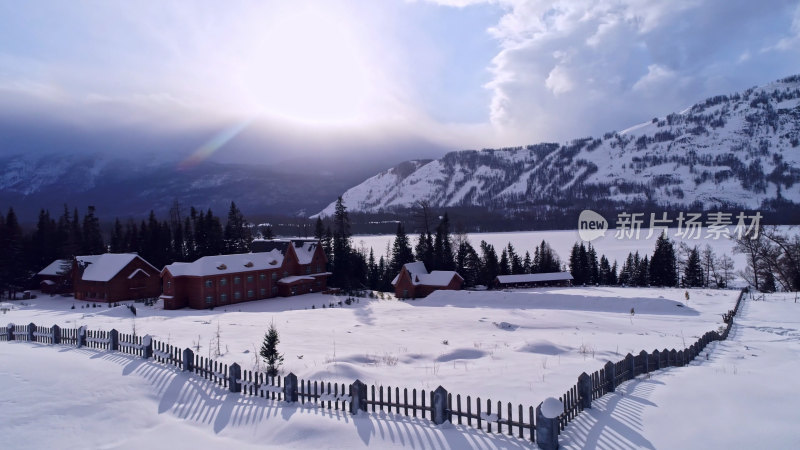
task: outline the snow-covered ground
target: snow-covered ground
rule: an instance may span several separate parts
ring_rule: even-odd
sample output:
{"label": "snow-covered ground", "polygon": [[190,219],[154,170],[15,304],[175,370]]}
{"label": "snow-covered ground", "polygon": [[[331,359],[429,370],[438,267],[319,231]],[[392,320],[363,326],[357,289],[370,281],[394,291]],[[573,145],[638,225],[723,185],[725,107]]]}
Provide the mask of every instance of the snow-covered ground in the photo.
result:
{"label": "snow-covered ground", "polygon": [[[125,307],[81,308],[90,303],[59,297],[42,297],[20,304],[0,317],[0,321],[72,328],[82,325],[101,330],[116,329],[123,333],[149,334],[162,341],[181,347],[200,347],[199,354],[227,363],[238,362],[245,370],[254,368],[258,350],[268,326],[273,320],[280,334],[279,350],[285,354],[284,373],[293,372],[303,379],[351,383],[357,378],[368,384],[431,390],[441,385],[453,393],[535,406],[546,397],[560,395],[574,384],[581,371],[594,372],[610,359],[616,361],[631,351],[686,347],[704,333],[722,325],[721,314],[734,306],[738,290],[690,290],[690,300],[686,302],[683,289],[583,288],[544,288],[503,292],[439,291],[424,299],[409,302],[363,298],[353,305],[323,309],[321,305],[345,299],[317,294],[244,303],[211,311],[182,310],[170,311],[138,304],[136,317]],[[217,356],[216,334],[219,329],[221,356]]]}
{"label": "snow-covered ground", "polygon": [[618,391],[595,401],[591,410],[586,410],[564,430],[560,438],[561,446],[570,449],[595,448],[683,448],[712,449],[727,448],[797,448],[800,443],[800,411],[795,403],[800,396],[800,383],[797,378],[800,371],[800,303],[795,303],[796,293],[767,295],[764,301],[744,301],[727,340],[710,344],[703,355],[686,367],[671,368],[654,373],[650,378],[641,377],[619,386]]}

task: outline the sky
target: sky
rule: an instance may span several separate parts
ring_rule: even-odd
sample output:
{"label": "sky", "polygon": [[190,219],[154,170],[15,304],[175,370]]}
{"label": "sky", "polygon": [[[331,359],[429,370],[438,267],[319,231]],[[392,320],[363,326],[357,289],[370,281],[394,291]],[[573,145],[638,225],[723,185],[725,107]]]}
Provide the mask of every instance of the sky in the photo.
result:
{"label": "sky", "polygon": [[311,157],[371,161],[389,166],[411,158],[435,157],[451,150],[522,145],[597,135],[681,110],[705,98],[763,84],[800,72],[800,2],[775,0],[595,0],[344,0],[144,2],[86,0],[25,2],[0,0],[0,153],[98,151],[119,154],[153,153],[181,158],[189,165],[207,160],[273,162]]}

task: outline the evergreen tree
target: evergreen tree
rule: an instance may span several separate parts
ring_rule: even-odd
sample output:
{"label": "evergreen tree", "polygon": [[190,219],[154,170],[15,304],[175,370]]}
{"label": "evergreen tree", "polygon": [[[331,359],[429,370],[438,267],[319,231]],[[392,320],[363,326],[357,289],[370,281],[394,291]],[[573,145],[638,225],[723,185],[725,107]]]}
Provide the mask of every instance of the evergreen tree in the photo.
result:
{"label": "evergreen tree", "polygon": [[481,270],[479,279],[479,283],[483,285],[490,286],[494,280],[500,273],[500,265],[494,247],[482,240],[480,244],[481,254]]}
{"label": "evergreen tree", "polygon": [[588,278],[590,284],[595,285],[599,283],[599,266],[596,252],[594,248],[591,244],[588,244],[587,253]]}
{"label": "evergreen tree", "polygon": [[264,337],[260,351],[260,355],[267,366],[266,374],[273,377],[278,375],[280,366],[282,365],[284,358],[283,354],[279,353],[277,347],[280,341],[278,332],[273,323],[270,323],[270,327]]}
{"label": "evergreen tree", "polygon": [[428,270],[432,270],[434,262],[433,240],[431,234],[423,232],[419,235],[417,243],[415,247],[415,254],[416,260],[423,262]]}
{"label": "evergreen tree", "polygon": [[436,233],[433,248],[433,267],[427,269],[432,270],[454,270],[455,266],[454,255],[450,234],[448,214],[446,212],[436,229]]}
{"label": "evergreen tree", "polygon": [[499,275],[510,275],[510,270],[508,253],[506,248],[504,248],[501,253],[499,264]]}
{"label": "evergreen tree", "polygon": [[607,258],[603,254],[600,259],[598,271],[598,283],[601,285],[611,285],[611,267]]}
{"label": "evergreen tree", "polygon": [[[267,225],[261,228],[261,237],[266,240],[271,240],[275,239],[275,236],[271,225]],[[323,235],[321,235],[324,236],[324,232],[323,230]],[[321,242],[321,238],[317,240],[320,240]]]}
{"label": "evergreen tree", "polygon": [[530,254],[527,250],[523,261],[523,271],[522,273],[526,274],[531,273],[532,266],[532,262]]}
{"label": "evergreen tree", "polygon": [[639,264],[636,269],[636,285],[643,287],[649,286],[649,258],[646,254],[643,259],[641,259]]}
{"label": "evergreen tree", "polygon": [[241,212],[232,200],[230,207],[227,220],[224,231],[224,235],[225,245],[227,253],[245,253],[249,252],[252,237],[249,225]]}
{"label": "evergreen tree", "polygon": [[522,260],[511,243],[509,241],[507,248],[508,257],[509,261],[510,269],[510,273],[515,275],[525,273]]}
{"label": "evergreen tree", "polygon": [[126,253],[124,230],[119,218],[116,218],[114,225],[110,242],[110,253]]}
{"label": "evergreen tree", "polygon": [[337,200],[335,208],[333,238],[333,267],[331,279],[331,283],[339,287],[350,288],[352,280],[351,273],[354,268],[350,267],[351,260],[350,225],[348,213],[341,196]]}
{"label": "evergreen tree", "polygon": [[15,298],[16,293],[23,290],[27,281],[33,275],[27,269],[23,252],[23,231],[19,224],[13,208],[9,208],[3,224],[0,236],[0,271],[3,275],[2,288],[8,291],[10,298]]}
{"label": "evergreen tree", "polygon": [[392,245],[391,256],[391,264],[389,270],[393,277],[399,273],[404,265],[414,261],[414,256],[402,222],[398,222],[395,238]]}
{"label": "evergreen tree", "polygon": [[615,260],[612,266],[611,270],[609,274],[609,282],[608,284],[612,285],[616,285],[620,284],[618,278],[618,268],[616,260]]}
{"label": "evergreen tree", "polygon": [[99,220],[95,215],[95,206],[89,206],[86,214],[83,219],[82,236],[82,254],[93,255],[105,253],[106,249],[103,242],[102,233],[100,227]]}
{"label": "evergreen tree", "polygon": [[696,246],[690,251],[684,271],[684,285],[688,287],[703,287],[704,277],[699,254]]}
{"label": "evergreen tree", "polygon": [[765,271],[762,276],[762,283],[760,291],[766,293],[772,293],[776,291],[776,286],[775,277],[771,271]]}
{"label": "evergreen tree", "polygon": [[655,248],[650,264],[650,281],[652,285],[659,286],[676,286],[678,281],[676,256],[672,242],[667,238],[666,233],[662,233],[656,241]]}
{"label": "evergreen tree", "polygon": [[464,279],[464,284],[469,287],[474,286],[479,283],[482,268],[480,259],[477,253],[468,241],[465,240],[461,242],[458,248],[456,260],[456,270]]}

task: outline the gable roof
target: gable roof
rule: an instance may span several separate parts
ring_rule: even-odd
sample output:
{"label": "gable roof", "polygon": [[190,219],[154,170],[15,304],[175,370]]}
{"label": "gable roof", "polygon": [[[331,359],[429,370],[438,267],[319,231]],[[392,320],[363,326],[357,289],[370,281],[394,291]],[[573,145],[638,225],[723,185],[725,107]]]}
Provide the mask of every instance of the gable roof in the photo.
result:
{"label": "gable roof", "polygon": [[65,275],[62,272],[62,268],[65,264],[71,266],[71,260],[57,259],[51,263],[39,272],[38,271],[37,275],[48,276],[56,276]]}
{"label": "gable roof", "polygon": [[501,275],[497,276],[497,281],[501,284],[526,283],[533,282],[560,281],[573,280],[572,275],[568,272],[552,272],[550,273],[522,274],[514,275]]}
{"label": "gable roof", "polygon": [[[405,264],[403,267],[409,274],[413,285],[437,286],[441,287],[446,286],[452,281],[453,277],[458,277],[464,280],[456,271],[436,271],[428,272],[423,262],[419,261]],[[398,274],[391,283],[392,285],[396,285],[399,279],[400,274]]]}
{"label": "gable roof", "polygon": [[190,263],[180,262],[165,266],[164,270],[168,270],[173,276],[205,276],[247,272],[281,268],[285,255],[278,248],[267,252],[206,256]]}
{"label": "gable roof", "polygon": [[292,240],[295,253],[297,256],[299,264],[310,264],[312,261],[317,248],[320,244],[315,240]]}
{"label": "gable roof", "polygon": [[109,281],[122,271],[123,269],[135,259],[139,258],[152,268],[155,272],[159,271],[135,253],[107,253],[99,255],[76,256],[75,258],[79,264],[86,265],[81,277],[82,281],[92,281],[105,282]]}

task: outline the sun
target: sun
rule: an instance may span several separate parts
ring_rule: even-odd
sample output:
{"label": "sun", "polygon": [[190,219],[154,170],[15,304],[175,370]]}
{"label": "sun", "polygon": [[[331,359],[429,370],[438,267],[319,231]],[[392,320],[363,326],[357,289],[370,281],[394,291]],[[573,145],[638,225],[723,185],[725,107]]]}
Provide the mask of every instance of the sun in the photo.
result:
{"label": "sun", "polygon": [[303,8],[294,11],[284,12],[267,23],[258,37],[240,79],[245,85],[249,101],[267,113],[301,121],[328,123],[346,123],[361,120],[367,113],[366,107],[373,85],[367,56],[364,51],[363,41],[358,37],[358,26],[346,17],[310,8]]}

